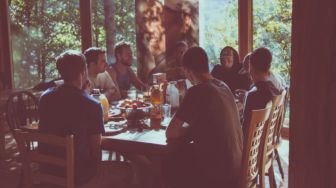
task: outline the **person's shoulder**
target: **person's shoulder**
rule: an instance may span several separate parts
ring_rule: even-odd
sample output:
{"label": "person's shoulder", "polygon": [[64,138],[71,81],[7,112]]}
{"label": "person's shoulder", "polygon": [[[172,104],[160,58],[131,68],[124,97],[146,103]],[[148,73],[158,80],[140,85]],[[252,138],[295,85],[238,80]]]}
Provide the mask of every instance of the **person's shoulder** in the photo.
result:
{"label": "person's shoulder", "polygon": [[43,92],[40,98],[40,100],[45,100],[51,98],[57,93],[58,88],[56,87],[51,87],[53,88],[48,88],[47,90]]}
{"label": "person's shoulder", "polygon": [[211,95],[219,90],[223,92],[230,92],[230,90],[228,86],[224,82],[220,80],[215,78],[207,82],[200,84],[194,86],[190,88],[191,90],[191,92],[198,93],[205,93],[205,95]]}
{"label": "person's shoulder", "polygon": [[105,79],[111,76],[109,74],[107,71],[104,71],[104,72],[97,74],[97,79]]}
{"label": "person's shoulder", "polygon": [[53,87],[49,88],[42,93],[41,97],[48,96],[53,94],[57,91],[57,87]]}
{"label": "person's shoulder", "polygon": [[113,63],[112,65],[109,65],[106,70],[106,72],[110,74],[110,76],[117,74],[116,73],[115,67]]}
{"label": "person's shoulder", "polygon": [[80,95],[81,99],[82,97],[83,104],[89,106],[93,106],[100,107],[100,102],[93,97],[87,93],[86,92],[82,92]]}
{"label": "person's shoulder", "polygon": [[227,88],[229,89],[228,85],[223,81],[215,78],[215,79],[212,80],[211,83],[218,87]]}

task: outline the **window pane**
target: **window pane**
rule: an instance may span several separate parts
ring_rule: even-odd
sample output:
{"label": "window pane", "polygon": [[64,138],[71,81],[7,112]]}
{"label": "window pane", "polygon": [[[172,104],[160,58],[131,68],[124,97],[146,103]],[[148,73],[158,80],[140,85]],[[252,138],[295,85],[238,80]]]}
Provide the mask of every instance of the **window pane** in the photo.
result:
{"label": "window pane", "polygon": [[285,80],[288,85],[289,81],[289,69],[291,57],[291,32],[292,10],[292,0],[253,0],[253,31],[254,29],[253,38],[253,48],[264,47],[268,48],[273,54],[272,71],[281,75]]}
{"label": "window pane", "polygon": [[[114,46],[117,42],[124,41],[130,42],[132,45],[133,57],[135,58],[136,49],[135,26],[135,0],[92,0],[93,24],[92,23],[93,30],[93,45],[99,47],[106,48],[107,52],[108,59],[108,63],[110,64],[115,62],[114,53]],[[135,63],[132,64],[135,66]]]}
{"label": "window pane", "polygon": [[35,1],[11,0],[10,3],[11,35],[13,55],[14,83],[14,88],[24,88],[31,87],[41,81],[52,79],[59,76],[55,67],[55,57],[66,49],[71,49],[80,50],[79,6],[79,0],[53,0]]}
{"label": "window pane", "polygon": [[219,63],[219,54],[222,48],[226,46],[231,46],[238,50],[238,0],[210,0],[212,1],[204,0],[200,0],[200,23],[200,44],[206,51],[209,57],[209,61],[211,62],[212,66]]}

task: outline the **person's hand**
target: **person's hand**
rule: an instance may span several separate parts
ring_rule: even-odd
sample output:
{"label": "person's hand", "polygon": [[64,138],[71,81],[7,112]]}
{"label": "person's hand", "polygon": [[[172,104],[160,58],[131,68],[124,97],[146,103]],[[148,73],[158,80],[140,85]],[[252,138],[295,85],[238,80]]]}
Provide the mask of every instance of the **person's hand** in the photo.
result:
{"label": "person's hand", "polygon": [[242,89],[236,89],[234,94],[236,99],[238,99],[242,104],[244,102],[246,95],[246,93],[249,91]]}

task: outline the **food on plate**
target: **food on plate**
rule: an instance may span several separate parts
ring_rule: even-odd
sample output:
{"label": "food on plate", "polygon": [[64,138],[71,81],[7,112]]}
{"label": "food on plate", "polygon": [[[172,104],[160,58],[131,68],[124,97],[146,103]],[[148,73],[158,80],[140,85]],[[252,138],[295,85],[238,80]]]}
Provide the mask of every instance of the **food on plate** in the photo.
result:
{"label": "food on plate", "polygon": [[150,103],[146,103],[141,101],[126,99],[123,101],[121,101],[118,105],[118,107],[123,109],[130,108],[134,109],[138,108],[138,109],[142,108],[146,108],[151,106],[151,104]]}

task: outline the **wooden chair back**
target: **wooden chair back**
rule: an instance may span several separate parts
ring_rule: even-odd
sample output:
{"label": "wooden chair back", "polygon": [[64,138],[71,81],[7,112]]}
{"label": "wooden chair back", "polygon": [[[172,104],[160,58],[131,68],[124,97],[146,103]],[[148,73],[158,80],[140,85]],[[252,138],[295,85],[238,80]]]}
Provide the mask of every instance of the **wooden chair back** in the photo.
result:
{"label": "wooden chair back", "polygon": [[[73,135],[69,135],[65,137],[56,136],[37,132],[26,132],[19,129],[15,129],[14,134],[22,158],[24,179],[24,185],[27,187],[32,187],[34,182],[38,182],[61,186],[69,188],[75,188],[74,175],[74,139]],[[29,143],[33,141],[49,145],[55,147],[64,148],[66,152],[66,158],[49,155],[39,152],[39,149],[32,150],[29,146]],[[46,173],[42,172],[42,170],[33,170],[30,166],[34,163],[46,165],[51,165],[67,169],[66,170],[66,177],[60,177]]]}
{"label": "wooden chair back", "polygon": [[[273,158],[273,142],[276,126],[280,117],[281,117],[281,113],[282,109],[283,109],[286,92],[284,89],[283,92],[279,95],[273,97],[272,102],[272,106],[269,118],[265,127],[262,136],[260,147],[260,165],[259,170],[260,168],[261,184],[261,188],[265,187],[265,183],[264,179],[265,175],[269,170],[268,169],[272,166]],[[270,178],[274,178],[274,172],[273,171],[269,173]],[[275,184],[275,179],[271,179],[269,183]]]}
{"label": "wooden chair back", "polygon": [[279,95],[273,97],[272,102],[272,107],[269,119],[268,120],[266,127],[265,125],[265,130],[263,134],[262,139],[261,149],[262,153],[261,156],[265,163],[269,162],[272,158],[273,150],[273,140],[276,127],[278,123],[279,118],[281,117],[281,113],[282,109],[283,109],[286,92],[284,89],[283,92]]}
{"label": "wooden chair back", "polygon": [[281,107],[279,115],[276,126],[275,125],[275,130],[273,138],[273,144],[279,144],[281,139],[281,130],[283,126],[284,121],[287,107],[289,102],[289,93],[287,89],[285,91],[284,89],[285,95],[283,101],[283,105]]}
{"label": "wooden chair back", "polygon": [[270,114],[272,105],[272,102],[269,102],[264,109],[252,110],[250,121],[248,125],[246,137],[244,141],[243,157],[242,166],[242,179],[241,184],[242,182],[241,188],[253,188],[257,186],[258,180],[258,171],[259,173],[258,158],[259,148],[260,142],[264,128],[265,124],[266,124]]}
{"label": "wooden chair back", "polygon": [[31,92],[27,91],[18,91],[20,92],[16,92],[9,96],[7,100],[6,107],[6,118],[10,129],[13,133],[13,130],[21,127],[22,126],[26,125],[28,120],[31,124],[32,121],[37,121],[39,120],[38,109],[38,100]]}

